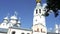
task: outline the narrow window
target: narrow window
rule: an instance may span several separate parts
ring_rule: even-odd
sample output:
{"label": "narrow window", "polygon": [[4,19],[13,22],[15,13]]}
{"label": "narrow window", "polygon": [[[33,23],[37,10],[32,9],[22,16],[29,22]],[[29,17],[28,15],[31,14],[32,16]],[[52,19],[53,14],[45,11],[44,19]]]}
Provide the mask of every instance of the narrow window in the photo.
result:
{"label": "narrow window", "polygon": [[39,32],[39,28],[37,28],[37,32]]}
{"label": "narrow window", "polygon": [[13,31],[12,34],[15,34],[15,31]]}
{"label": "narrow window", "polygon": [[38,27],[35,31],[35,32],[39,32],[39,28]]}
{"label": "narrow window", "polygon": [[41,9],[39,9],[39,13],[41,13]]}
{"label": "narrow window", "polygon": [[44,33],[46,32],[41,29],[41,32]]}
{"label": "narrow window", "polygon": [[36,10],[36,15],[38,12],[38,10]]}
{"label": "narrow window", "polygon": [[42,33],[42,28],[41,31]]}

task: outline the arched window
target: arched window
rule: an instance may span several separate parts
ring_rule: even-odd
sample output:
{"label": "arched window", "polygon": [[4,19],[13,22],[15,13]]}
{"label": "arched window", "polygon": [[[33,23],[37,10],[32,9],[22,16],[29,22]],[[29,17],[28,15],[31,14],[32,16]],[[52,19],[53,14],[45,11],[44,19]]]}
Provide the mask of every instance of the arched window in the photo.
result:
{"label": "arched window", "polygon": [[25,33],[20,33],[23,34]]}
{"label": "arched window", "polygon": [[36,8],[36,13],[37,15],[38,11]]}
{"label": "arched window", "polygon": [[12,34],[15,34],[15,31],[13,31]]}
{"label": "arched window", "polygon": [[35,31],[35,32],[39,32],[39,28],[38,27]]}
{"label": "arched window", "polygon": [[41,32],[44,33],[45,33],[45,30],[41,29]]}
{"label": "arched window", "polygon": [[41,9],[39,9],[39,13],[41,13]]}
{"label": "arched window", "polygon": [[37,28],[37,32],[39,32],[39,28]]}
{"label": "arched window", "polygon": [[42,28],[41,31],[42,33]]}

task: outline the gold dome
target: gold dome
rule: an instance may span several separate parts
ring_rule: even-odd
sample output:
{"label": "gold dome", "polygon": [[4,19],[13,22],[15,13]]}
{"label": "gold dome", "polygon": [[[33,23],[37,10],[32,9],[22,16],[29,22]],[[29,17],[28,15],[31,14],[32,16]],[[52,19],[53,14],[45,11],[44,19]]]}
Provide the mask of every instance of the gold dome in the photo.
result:
{"label": "gold dome", "polygon": [[40,0],[36,0],[36,3],[40,3],[42,1]]}

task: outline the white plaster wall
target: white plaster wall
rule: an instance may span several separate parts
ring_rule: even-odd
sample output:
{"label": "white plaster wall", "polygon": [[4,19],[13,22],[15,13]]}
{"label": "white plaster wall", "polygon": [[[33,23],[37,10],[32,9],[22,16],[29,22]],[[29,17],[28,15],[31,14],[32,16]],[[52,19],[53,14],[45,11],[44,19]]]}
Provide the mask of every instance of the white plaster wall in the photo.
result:
{"label": "white plaster wall", "polygon": [[[46,26],[45,21],[45,17],[43,16],[42,15],[40,19],[40,16],[34,16],[33,21],[33,25],[39,24],[39,23],[44,25],[45,26]],[[37,21],[36,22],[36,20],[37,20]]]}
{"label": "white plaster wall", "polygon": [[47,34],[47,33],[35,32],[32,34]]}
{"label": "white plaster wall", "polygon": [[7,34],[12,34],[12,30],[13,31],[17,32],[14,34],[19,34],[24,33],[25,34],[30,33],[31,34],[33,32],[31,31],[24,30],[16,29],[9,29]]}

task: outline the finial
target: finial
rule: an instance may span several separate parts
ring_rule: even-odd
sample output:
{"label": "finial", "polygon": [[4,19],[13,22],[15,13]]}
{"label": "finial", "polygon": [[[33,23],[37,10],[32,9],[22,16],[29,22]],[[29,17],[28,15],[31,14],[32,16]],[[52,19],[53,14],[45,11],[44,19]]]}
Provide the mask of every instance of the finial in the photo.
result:
{"label": "finial", "polygon": [[15,10],[14,16],[17,16],[17,12]]}
{"label": "finial", "polygon": [[36,0],[36,3],[40,3],[42,1],[40,0]]}
{"label": "finial", "polygon": [[10,15],[8,12],[7,17]]}

